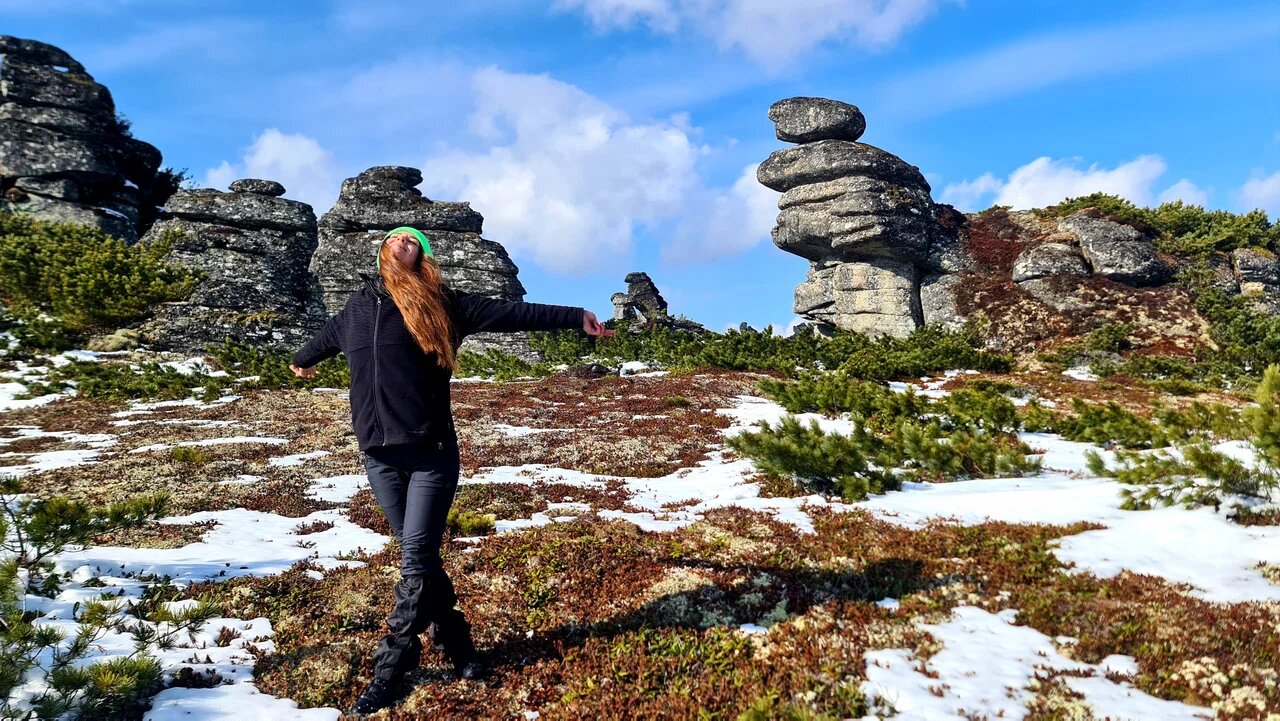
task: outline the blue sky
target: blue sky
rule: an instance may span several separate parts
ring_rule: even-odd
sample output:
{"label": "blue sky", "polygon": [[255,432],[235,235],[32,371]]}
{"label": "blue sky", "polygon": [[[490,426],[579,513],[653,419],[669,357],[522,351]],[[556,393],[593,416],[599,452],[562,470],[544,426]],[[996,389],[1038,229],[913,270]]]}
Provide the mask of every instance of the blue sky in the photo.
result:
{"label": "blue sky", "polygon": [[974,211],[998,203],[1030,208],[1102,189],[1148,205],[1175,198],[1232,211],[1260,207],[1280,217],[1280,8],[1276,4],[1164,0],[1046,2],[923,0],[471,0],[444,4],[388,1],[0,0],[0,32],[50,42],[68,51],[109,88],[137,136],[161,148],[167,165],[188,169],[198,185],[221,187],[236,177],[273,177],[321,213],[332,203],[341,180],[373,165],[404,164],[425,169],[424,193],[438,200],[467,200],[486,217],[485,236],[504,244],[519,265],[528,300],[586,306],[604,316],[627,271],[647,270],[677,312],[720,330],[744,320],[756,326],[790,324],[792,293],[808,265],[769,242],[776,195],[754,182],[754,166],[784,144],[775,139],[766,108],[784,96],[819,95],[855,103],[868,117],[864,139],[922,168],[938,199]]}

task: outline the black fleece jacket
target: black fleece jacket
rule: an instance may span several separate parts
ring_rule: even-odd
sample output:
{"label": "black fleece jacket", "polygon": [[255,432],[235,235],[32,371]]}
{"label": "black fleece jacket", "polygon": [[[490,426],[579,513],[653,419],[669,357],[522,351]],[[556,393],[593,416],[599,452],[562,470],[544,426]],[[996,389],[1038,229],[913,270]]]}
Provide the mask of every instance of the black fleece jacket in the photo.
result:
{"label": "black fleece jacket", "polygon": [[[321,331],[293,356],[293,364],[304,369],[343,352],[350,369],[350,398],[353,426],[362,452],[371,447],[456,439],[451,412],[449,383],[452,373],[438,365],[434,354],[428,355],[419,348],[406,326],[400,311],[378,277],[365,276],[366,286],[351,295],[342,311],[328,319]],[[547,330],[583,327],[584,308],[515,302],[446,289],[445,302],[454,332],[455,350],[463,338],[473,333]]]}

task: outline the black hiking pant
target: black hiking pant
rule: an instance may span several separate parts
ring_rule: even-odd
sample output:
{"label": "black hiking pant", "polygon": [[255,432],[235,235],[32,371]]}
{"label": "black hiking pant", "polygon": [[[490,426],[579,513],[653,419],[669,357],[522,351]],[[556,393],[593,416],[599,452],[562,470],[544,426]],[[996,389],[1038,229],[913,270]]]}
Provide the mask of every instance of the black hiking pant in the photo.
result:
{"label": "black hiking pant", "polygon": [[394,587],[395,606],[387,621],[389,632],[381,641],[374,656],[374,677],[390,681],[417,667],[421,657],[422,644],[419,637],[433,622],[437,624],[437,638],[455,664],[474,652],[470,637],[470,629],[462,612],[456,609],[457,598],[451,581],[444,570],[440,552],[448,512],[456,493],[460,468],[459,453],[456,438],[447,441],[371,448],[364,453],[364,463],[372,490],[402,548],[401,579]]}

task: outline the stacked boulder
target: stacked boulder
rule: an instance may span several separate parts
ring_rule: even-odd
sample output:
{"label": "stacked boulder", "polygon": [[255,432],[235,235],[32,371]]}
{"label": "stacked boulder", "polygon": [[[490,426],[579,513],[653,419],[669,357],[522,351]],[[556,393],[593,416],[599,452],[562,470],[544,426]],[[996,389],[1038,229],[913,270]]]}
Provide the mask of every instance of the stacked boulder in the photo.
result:
{"label": "stacked boulder", "polygon": [[620,322],[627,329],[633,332],[640,332],[643,328],[657,325],[681,332],[696,333],[705,333],[705,327],[682,316],[676,317],[669,315],[667,302],[646,272],[633,272],[626,275],[624,279],[627,284],[627,291],[614,294],[611,298],[614,309],[613,320]]}
{"label": "stacked boulder", "polygon": [[[338,313],[349,295],[364,285],[360,273],[375,273],[376,254],[386,231],[403,225],[421,229],[428,237],[447,284],[462,291],[511,300],[522,300],[526,292],[517,277],[518,269],[501,245],[481,237],[483,217],[466,202],[447,202],[428,200],[417,188],[423,179],[419,169],[397,166],[376,166],[342,182],[339,200],[319,221],[319,244],[309,266],[317,279],[325,313]],[[528,359],[537,358],[528,347],[526,334],[477,334],[467,339],[463,347],[472,351],[492,348]]]}
{"label": "stacked boulder", "polygon": [[194,352],[227,339],[284,350],[295,349],[310,337],[325,319],[315,287],[307,269],[317,243],[317,223],[311,205],[281,197],[286,190],[278,182],[245,178],[231,183],[229,193],[206,188],[180,191],[170,198],[162,215],[143,239],[143,243],[170,242],[165,261],[197,270],[202,278],[186,301],[161,304],[152,319],[142,326],[142,339],[158,349]]}
{"label": "stacked boulder", "polygon": [[40,42],[0,34],[0,210],[24,212],[42,220],[92,225],[128,243],[137,242],[140,224],[151,216],[141,205],[151,194],[162,158],[156,147],[131,137],[126,123],[118,120],[110,90],[95,81],[76,60],[62,50]]}
{"label": "stacked boulder", "polygon": [[905,336],[925,322],[920,296],[921,280],[965,268],[965,259],[958,249],[953,209],[933,203],[929,185],[918,168],[877,147],[859,142],[866,122],[857,106],[822,98],[795,97],[775,103],[769,111],[778,139],[799,145],[775,152],[757,168],[759,182],[782,193],[773,239],[777,247],[811,261],[807,279],[796,289],[794,311],[819,328],[832,327],[875,335]]}

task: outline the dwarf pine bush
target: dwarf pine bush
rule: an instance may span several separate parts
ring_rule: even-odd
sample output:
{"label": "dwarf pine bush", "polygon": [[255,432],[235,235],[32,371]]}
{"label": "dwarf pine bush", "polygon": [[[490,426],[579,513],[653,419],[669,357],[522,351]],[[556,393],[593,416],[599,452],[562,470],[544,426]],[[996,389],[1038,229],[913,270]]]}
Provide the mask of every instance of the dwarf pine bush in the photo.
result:
{"label": "dwarf pine bush", "polygon": [[879,494],[900,488],[902,482],[891,473],[874,465],[874,459],[883,452],[884,444],[879,438],[867,431],[863,423],[855,422],[852,434],[824,433],[816,420],[804,425],[793,416],[785,416],[775,427],[765,421],[760,431],[740,434],[728,440],[731,448],[751,458],[762,472],[797,478],[815,492],[839,495],[848,500],[863,500],[869,494]]}
{"label": "dwarf pine bush", "polygon": [[1068,199],[1056,205],[1035,211],[1043,217],[1062,217],[1081,210],[1092,208],[1104,217],[1125,223],[1152,229],[1160,235],[1159,248],[1165,252],[1186,257],[1203,257],[1213,253],[1248,247],[1275,249],[1280,242],[1280,227],[1272,223],[1265,211],[1257,210],[1239,214],[1220,210],[1209,210],[1179,201],[1166,202],[1155,208],[1141,208],[1122,198],[1104,193],[1095,193],[1091,195]]}
{"label": "dwarf pine bush", "polygon": [[1031,450],[1011,435],[1000,435],[967,429],[945,431],[938,422],[923,424],[901,421],[888,432],[872,432],[863,419],[855,418],[852,434],[824,433],[815,420],[804,426],[793,416],[784,417],[776,427],[765,422],[760,431],[741,434],[730,439],[729,446],[751,458],[758,468],[766,473],[795,478],[805,484],[813,493],[837,494],[850,501],[863,500],[869,495],[899,489],[904,480],[950,481],[974,477],[997,477],[1035,474],[1040,466],[1038,459],[1029,458]]}
{"label": "dwarf pine bush", "polygon": [[[1280,486],[1280,365],[1267,368],[1255,391],[1256,406],[1247,409],[1243,415],[1243,425],[1236,423],[1227,427],[1233,430],[1245,430],[1258,463],[1254,468],[1212,448],[1204,439],[1177,447],[1177,453],[1118,453],[1115,466],[1108,467],[1100,455],[1091,452],[1088,457],[1089,469],[1093,474],[1113,477],[1126,486],[1122,491],[1126,508],[1139,509],[1178,504],[1188,507],[1211,505],[1216,508],[1225,502],[1243,499],[1274,501]],[[1202,409],[1177,418],[1177,424],[1188,424],[1198,419],[1226,417],[1221,411]]]}
{"label": "dwarf pine bush", "polygon": [[169,235],[153,243],[128,245],[92,226],[38,221],[24,215],[0,213],[0,300],[16,318],[30,322],[44,314],[58,321],[67,333],[75,334],[118,327],[145,316],[152,304],[187,297],[198,278],[194,272],[166,264],[163,259],[174,239]]}
{"label": "dwarf pine bush", "polygon": [[[150,649],[171,647],[180,636],[195,631],[217,612],[207,603],[195,603],[177,611],[158,601],[174,599],[168,580],[151,579],[138,602],[131,606],[109,592],[100,600],[76,605],[77,632],[67,638],[55,627],[39,624],[39,613],[27,609],[28,595],[54,597],[68,577],[56,570],[55,558],[70,547],[82,545],[101,534],[140,526],[164,515],[168,497],[158,494],[99,508],[60,497],[38,499],[23,495],[22,485],[15,478],[0,479],[0,718],[125,718],[138,715],[147,699],[160,689],[163,674],[157,661],[149,655]],[[87,660],[96,642],[108,631],[130,635],[136,649],[130,654],[96,662]],[[43,675],[46,687],[30,698],[14,694],[31,674]]]}

